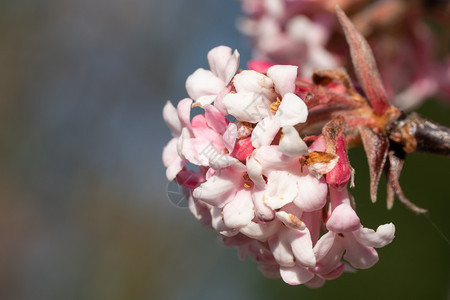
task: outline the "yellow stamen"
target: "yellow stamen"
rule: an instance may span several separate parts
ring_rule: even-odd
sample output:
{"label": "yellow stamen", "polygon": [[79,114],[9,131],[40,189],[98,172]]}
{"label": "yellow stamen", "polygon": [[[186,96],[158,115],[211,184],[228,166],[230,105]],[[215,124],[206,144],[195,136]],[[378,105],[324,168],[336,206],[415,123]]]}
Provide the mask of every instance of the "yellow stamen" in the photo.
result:
{"label": "yellow stamen", "polygon": [[244,181],[245,179],[244,186],[245,188],[249,189],[251,188],[253,183],[249,176],[247,172],[243,174]]}
{"label": "yellow stamen", "polygon": [[270,109],[272,112],[276,112],[278,109],[281,103],[281,100],[278,96],[276,102],[271,103],[270,105]]}

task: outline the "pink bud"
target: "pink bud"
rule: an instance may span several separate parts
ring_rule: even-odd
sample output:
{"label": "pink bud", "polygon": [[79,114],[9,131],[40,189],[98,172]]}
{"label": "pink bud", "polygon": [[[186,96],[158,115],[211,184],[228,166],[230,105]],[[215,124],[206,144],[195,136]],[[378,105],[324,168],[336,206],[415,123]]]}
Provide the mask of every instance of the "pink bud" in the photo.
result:
{"label": "pink bud", "polygon": [[249,69],[256,71],[260,73],[266,74],[268,69],[275,64],[271,63],[267,61],[259,60],[252,60],[248,62],[248,65]]}
{"label": "pink bud", "polygon": [[347,154],[347,148],[344,134],[340,133],[336,140],[336,150],[335,148],[336,154],[340,157],[336,165],[326,176],[326,180],[329,185],[332,185],[338,188],[346,185],[349,181],[352,174],[352,170],[349,164]]}
{"label": "pink bud", "polygon": [[241,161],[245,161],[248,156],[250,156],[255,148],[252,146],[251,139],[250,137],[246,138],[240,139],[236,142],[234,150],[231,154],[231,156],[236,158]]}

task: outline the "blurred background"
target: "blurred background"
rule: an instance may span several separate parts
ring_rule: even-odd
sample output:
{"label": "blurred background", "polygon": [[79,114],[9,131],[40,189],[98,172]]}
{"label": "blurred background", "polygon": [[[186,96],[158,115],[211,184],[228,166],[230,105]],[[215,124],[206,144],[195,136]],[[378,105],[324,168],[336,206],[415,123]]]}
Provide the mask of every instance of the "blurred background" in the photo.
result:
{"label": "blurred background", "polygon": [[[241,13],[238,1],[208,0],[127,0],[0,0],[0,299],[281,299],[285,298],[304,299],[448,299],[450,294],[450,208],[449,159],[417,154],[409,156],[401,178],[404,191],[414,203],[429,210],[429,214],[417,216],[397,202],[391,212],[385,209],[383,189],[376,205],[369,202],[368,169],[362,149],[351,149],[350,158],[356,172],[356,186],[353,190],[359,214],[364,225],[371,228],[393,221],[397,229],[395,242],[379,251],[380,262],[371,269],[347,274],[317,290],[299,286],[289,286],[280,280],[265,279],[252,261],[238,261],[236,249],[226,249],[219,245],[215,232],[202,227],[190,214],[189,210],[167,197],[168,186],[161,160],[162,147],[170,140],[170,133],[162,118],[162,108],[167,100],[178,101],[187,96],[184,87],[185,78],[199,67],[207,67],[206,52],[220,43],[240,50],[242,68],[250,57],[250,43],[236,30],[235,21]],[[450,107],[431,99],[419,108],[419,112],[446,125],[450,125]]]}

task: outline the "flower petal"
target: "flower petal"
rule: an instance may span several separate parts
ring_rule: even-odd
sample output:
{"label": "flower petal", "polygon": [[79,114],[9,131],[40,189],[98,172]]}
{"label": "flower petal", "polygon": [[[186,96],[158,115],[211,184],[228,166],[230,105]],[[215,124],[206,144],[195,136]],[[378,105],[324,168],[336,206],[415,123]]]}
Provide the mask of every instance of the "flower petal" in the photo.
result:
{"label": "flower petal", "polygon": [[311,280],[314,276],[314,274],[305,268],[301,266],[297,265],[290,267],[280,267],[280,273],[283,280],[287,283],[291,285],[297,285],[301,284],[306,283]]}
{"label": "flower petal", "polygon": [[295,205],[296,205],[303,210],[308,212],[317,210],[322,208],[326,204],[327,198],[328,188],[324,178],[317,179],[317,178],[309,174],[304,174],[306,175],[296,177],[298,178],[297,183],[298,181],[299,192],[297,196],[294,200]]}
{"label": "flower petal", "polygon": [[352,231],[360,229],[362,226],[359,218],[354,210],[348,204],[342,204],[334,209],[326,225],[327,229],[334,232],[339,233],[343,233]]}
{"label": "flower petal", "polygon": [[211,224],[212,228],[221,234],[225,236],[230,236],[228,237],[235,235],[239,233],[239,231],[228,228],[223,221],[223,218],[221,212],[222,211],[220,208],[212,207],[210,208],[211,220]]}
{"label": "flower petal", "polygon": [[395,236],[395,228],[394,224],[390,223],[388,224],[380,225],[375,232],[374,230],[367,228],[361,228],[353,233],[357,241],[366,246],[372,247],[379,248],[383,247],[392,242],[392,241]]}
{"label": "flower petal", "polygon": [[274,171],[269,174],[266,192],[264,196],[264,201],[266,205],[273,209],[278,209],[289,203],[291,203],[298,194],[298,186],[296,181],[295,176],[285,171]]}
{"label": "flower petal", "polygon": [[199,68],[192,74],[187,78],[186,83],[186,89],[188,94],[192,99],[197,100],[203,96],[215,96],[219,94],[226,84],[221,79],[214,75],[211,71]]}
{"label": "flower petal", "polygon": [[211,220],[211,216],[210,211],[205,205],[201,203],[196,200],[191,196],[189,196],[188,201],[189,209],[196,219],[200,221],[204,225],[210,224]]}
{"label": "flower petal", "polygon": [[280,120],[280,127],[290,126],[294,126],[299,123],[303,123],[306,121],[308,114],[307,106],[306,105],[301,98],[296,95],[292,93],[285,94],[277,111],[276,115]]}
{"label": "flower petal", "polygon": [[276,92],[280,94],[282,97],[287,93],[295,93],[295,84],[297,76],[297,72],[298,68],[297,66],[287,65],[274,65],[267,70],[267,75],[273,80],[275,87]]}
{"label": "flower petal", "polygon": [[273,117],[272,115],[261,120],[255,127],[252,132],[251,140],[254,147],[257,148],[264,146],[269,146],[277,134],[280,128],[280,124],[278,118]]}
{"label": "flower petal", "polygon": [[295,157],[303,156],[308,154],[308,148],[305,142],[303,141],[295,128],[291,126],[287,126],[282,128],[282,132],[283,134],[280,139],[279,148],[278,146],[279,151],[288,156]]}
{"label": "flower petal", "polygon": [[180,121],[178,117],[177,110],[170,101],[167,101],[163,109],[163,117],[169,128],[173,136],[178,136],[181,134],[182,126]]}
{"label": "flower petal", "polygon": [[378,254],[374,248],[365,246],[361,244],[354,238],[353,234],[349,233],[350,234],[346,234],[345,240],[345,244],[346,252],[343,258],[350,263],[354,268],[363,269],[367,269],[373,266],[378,260]]}
{"label": "flower petal", "polygon": [[231,86],[227,86],[218,94],[214,101],[214,105],[224,116],[228,115],[228,113],[226,107],[224,106],[222,101],[225,96],[230,92],[232,88]]}
{"label": "flower petal", "polygon": [[314,250],[317,260],[321,260],[326,255],[333,245],[334,244],[335,234],[332,232],[328,232],[322,236],[319,240],[314,247]]}
{"label": "flower petal", "polygon": [[177,146],[179,138],[175,138],[177,137],[171,139],[167,145],[163,148],[162,158],[163,164],[166,168],[174,161],[181,156],[178,155]]}
{"label": "flower petal", "polygon": [[174,180],[177,175],[184,167],[188,162],[186,159],[182,158],[178,155],[177,148],[177,138],[173,138],[169,143],[163,150],[163,162],[166,167],[166,176],[169,181]]}
{"label": "flower petal", "polygon": [[238,121],[256,123],[260,121],[264,118],[272,114],[269,106],[270,102],[262,97],[261,94],[256,93],[252,92],[242,92],[238,93],[230,93],[224,96],[222,103],[226,108],[229,114],[233,115]]}
{"label": "flower petal", "polygon": [[257,149],[253,152],[253,156],[258,163],[260,163],[263,169],[263,174],[267,176],[271,171],[276,170],[285,170],[289,168],[293,164],[298,161],[298,159],[292,158],[283,154],[278,150],[278,146],[262,146]]}
{"label": "flower petal", "polygon": [[337,278],[341,276],[346,268],[346,264],[343,262],[335,269],[330,272],[325,274],[321,274],[320,276],[325,279],[330,280],[336,279]]}
{"label": "flower petal", "polygon": [[235,76],[233,80],[233,84],[237,92],[253,92],[262,95],[263,98],[272,101],[276,100],[276,95],[273,89],[273,83],[271,79],[263,74],[257,72],[252,70],[244,70]]}
{"label": "flower petal", "polygon": [[177,175],[184,167],[188,162],[186,159],[178,158],[175,160],[167,167],[166,172],[166,176],[169,181],[170,181],[174,180]]}
{"label": "flower petal", "polygon": [[280,266],[291,267],[295,265],[295,258],[292,251],[289,241],[282,235],[278,234],[268,240],[269,246],[276,261]]}
{"label": "flower petal", "polygon": [[219,112],[217,108],[212,105],[208,105],[206,106],[205,107],[205,118],[207,123],[209,127],[216,131],[217,133],[222,134],[226,131],[229,122],[228,121],[223,114]]}
{"label": "flower petal", "polygon": [[255,156],[249,156],[247,159],[246,165],[247,169],[247,172],[250,178],[255,185],[257,187],[262,189],[265,187],[266,183],[264,179],[262,174],[263,168],[261,164],[253,157]]}
{"label": "flower petal", "polygon": [[222,207],[229,202],[233,200],[237,190],[239,187],[243,186],[242,168],[246,166],[240,166],[237,164],[230,167],[222,169],[218,172],[212,176],[193,191],[193,196],[198,199],[213,206]]}
{"label": "flower petal", "polygon": [[230,228],[239,228],[249,224],[254,217],[253,205],[251,193],[249,190],[241,189],[236,193],[235,197],[232,201],[225,205],[223,209],[223,213],[224,223]]}
{"label": "flower petal", "polygon": [[190,118],[190,114],[191,110],[192,100],[188,98],[185,98],[178,103],[177,108],[178,117],[180,121],[182,126],[185,127],[189,128],[191,127]]}
{"label": "flower petal", "polygon": [[[203,138],[186,138],[188,139],[183,139],[181,147],[181,157],[186,158],[190,162],[196,165],[201,166],[209,166],[215,169],[219,169],[227,167],[232,165],[238,162],[238,160],[228,155],[223,151],[224,147],[220,150],[209,141]],[[218,142],[217,138],[215,141]]]}
{"label": "flower petal", "polygon": [[273,222],[261,223],[249,222],[251,223],[247,225],[241,228],[240,227],[240,232],[249,237],[255,239],[262,241],[266,240],[270,237],[278,232],[280,227],[280,223],[278,222]]}
{"label": "flower petal", "polygon": [[277,212],[276,213],[276,217],[286,226],[291,229],[296,230],[302,230],[306,229],[306,227],[304,223],[294,214],[281,210]]}
{"label": "flower petal", "polygon": [[223,168],[231,166],[239,162],[236,158],[230,156],[225,154],[221,154],[221,155],[210,157],[209,158],[209,166],[214,169],[217,170],[219,170]]}
{"label": "flower petal", "polygon": [[262,189],[254,188],[252,194],[253,203],[254,203],[255,214],[258,219],[265,222],[272,221],[275,217],[275,212],[264,203],[263,198],[265,190],[266,189]]}
{"label": "flower petal", "polygon": [[191,128],[193,133],[196,138],[201,138],[210,142],[216,149],[221,150],[225,148],[221,134],[220,134],[208,126],[207,121],[204,115],[201,114],[194,117],[191,122],[192,127]]}
{"label": "flower petal", "polygon": [[194,107],[198,106],[203,108],[208,105],[210,105],[217,99],[217,95],[213,94],[214,95],[208,95],[202,96],[196,99],[195,103],[193,104],[193,108]]}
{"label": "flower petal", "polygon": [[235,146],[237,135],[237,128],[236,124],[232,123],[229,123],[224,132],[222,138],[223,138],[223,142],[225,146],[229,153],[233,152]]}
{"label": "flower petal", "polygon": [[186,127],[183,127],[180,137],[178,138],[177,145],[177,150],[178,154],[180,157],[185,158],[185,157],[183,154],[183,145],[186,140],[194,138],[192,133],[191,130]]}
{"label": "flower petal", "polygon": [[313,249],[316,256],[316,265],[313,269],[314,272],[320,274],[326,274],[337,268],[341,260],[344,249],[344,244],[341,237],[334,233],[330,231],[322,236],[316,244]]}
{"label": "flower petal", "polygon": [[180,138],[181,143],[182,144],[178,143],[179,148],[178,149],[181,153],[179,152],[180,156],[186,159],[190,162],[196,165],[201,166],[209,166],[209,157],[213,155],[219,155],[218,150],[208,141],[202,138]]}
{"label": "flower petal", "polygon": [[232,49],[226,46],[218,46],[209,51],[207,57],[211,70],[214,74],[224,82],[224,86],[228,84],[238,69],[239,65],[240,55],[236,49],[232,55]]}
{"label": "flower petal", "polygon": [[308,229],[306,229],[301,231],[297,230],[290,230],[291,234],[291,245],[293,253],[297,260],[297,263],[302,265],[305,267],[309,267],[313,268],[316,264],[316,260],[313,248],[310,234]]}

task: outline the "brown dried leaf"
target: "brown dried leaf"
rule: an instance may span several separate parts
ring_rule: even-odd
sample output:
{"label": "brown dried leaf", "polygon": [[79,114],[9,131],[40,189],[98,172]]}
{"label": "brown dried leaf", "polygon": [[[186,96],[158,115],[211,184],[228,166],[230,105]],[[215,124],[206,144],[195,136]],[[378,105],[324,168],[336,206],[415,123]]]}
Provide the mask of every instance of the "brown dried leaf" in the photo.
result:
{"label": "brown dried leaf", "polygon": [[334,154],[325,152],[316,151],[312,151],[314,152],[310,152],[306,157],[306,164],[309,165],[313,165],[319,163],[327,164],[336,159],[338,157]]}
{"label": "brown dried leaf", "polygon": [[330,172],[336,165],[339,158],[338,156],[332,153],[323,152],[317,151],[313,151],[308,154],[305,158],[306,165],[308,165],[310,173],[314,176],[318,178]]}

